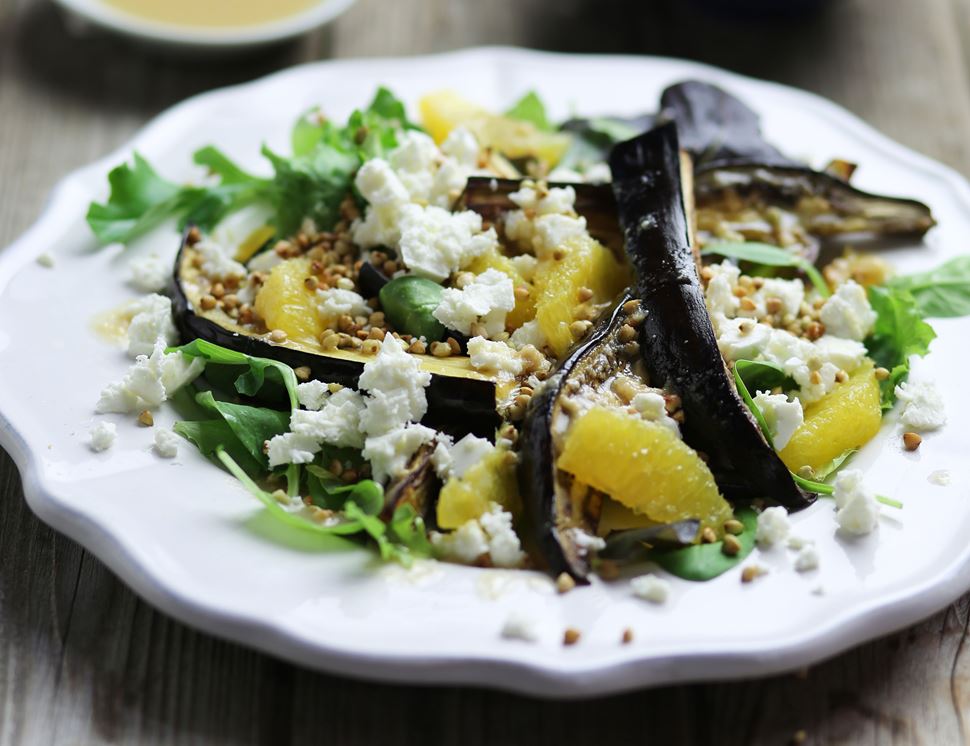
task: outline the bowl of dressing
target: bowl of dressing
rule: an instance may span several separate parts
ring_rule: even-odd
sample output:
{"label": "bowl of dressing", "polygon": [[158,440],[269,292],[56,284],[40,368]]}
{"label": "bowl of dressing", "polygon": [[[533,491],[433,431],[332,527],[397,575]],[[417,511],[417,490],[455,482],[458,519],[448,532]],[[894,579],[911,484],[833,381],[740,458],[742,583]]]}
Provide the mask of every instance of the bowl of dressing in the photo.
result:
{"label": "bowl of dressing", "polygon": [[107,30],[120,33],[154,45],[193,50],[230,51],[273,44],[297,37],[329,22],[346,10],[356,0],[55,0],[75,16]]}

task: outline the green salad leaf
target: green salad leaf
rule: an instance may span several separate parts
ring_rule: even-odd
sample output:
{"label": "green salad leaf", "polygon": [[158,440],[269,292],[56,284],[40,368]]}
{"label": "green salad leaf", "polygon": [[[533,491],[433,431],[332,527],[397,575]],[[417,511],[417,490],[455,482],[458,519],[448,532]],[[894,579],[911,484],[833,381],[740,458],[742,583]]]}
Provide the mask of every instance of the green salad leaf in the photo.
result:
{"label": "green salad leaf", "polygon": [[798,387],[791,377],[787,375],[782,367],[776,363],[765,361],[759,361],[742,359],[735,362],[734,368],[736,375],[741,377],[747,391],[770,391],[777,387],[787,391]]}
{"label": "green salad leaf", "polygon": [[607,160],[611,149],[616,143],[635,137],[641,132],[625,122],[612,118],[602,117],[580,120],[574,120],[568,124],[568,131],[573,135],[570,145],[557,165],[562,168],[572,169],[582,172],[594,164],[601,163]]}
{"label": "green salad leaf", "polygon": [[735,362],[733,374],[736,387],[741,398],[750,410],[756,421],[765,439],[770,447],[774,449],[772,434],[765,418],[759,407],[755,403],[743,378],[741,372],[744,366],[738,364],[749,363],[755,363],[756,361],[739,360]]}
{"label": "green salad leaf", "polygon": [[348,501],[353,502],[368,515],[377,515],[382,510],[384,503],[384,492],[381,484],[369,479],[361,480],[352,484],[346,484],[331,472],[315,464],[307,465],[308,478],[314,480],[314,486],[310,493],[315,503],[322,507],[335,510],[340,509]]}
{"label": "green salad leaf", "polygon": [[782,248],[759,242],[717,242],[706,245],[702,251],[702,255],[717,255],[764,266],[797,268],[805,274],[819,293],[826,297],[830,295],[830,290],[820,271],[808,260]]}
{"label": "green salad leaf", "polygon": [[258,477],[266,474],[266,465],[264,459],[256,459],[246,447],[241,443],[233,430],[223,418],[207,420],[185,420],[177,422],[173,425],[173,431],[193,443],[206,458],[217,459],[217,453],[221,449],[227,453],[240,468],[253,477]]}
{"label": "green salad leaf", "polygon": [[970,315],[970,256],[961,256],[952,259],[937,267],[926,272],[893,278],[887,283],[889,290],[908,291],[914,300],[922,318],[950,318]]}
{"label": "green salad leaf", "polygon": [[529,91],[504,113],[507,117],[531,123],[538,129],[542,131],[550,131],[554,129],[548,118],[544,103],[534,91]]}
{"label": "green salad leaf", "polygon": [[756,536],[757,514],[751,508],[742,508],[736,511],[735,516],[744,526],[743,532],[737,537],[741,546],[740,551],[731,557],[723,552],[723,541],[704,544],[696,544],[683,548],[668,550],[654,550],[647,556],[665,570],[678,577],[693,581],[707,581],[720,575],[741,563],[753,551]]}
{"label": "green salad leaf", "polygon": [[196,399],[198,404],[223,419],[238,440],[254,459],[262,465],[264,470],[268,470],[268,462],[263,450],[264,442],[287,431],[289,427],[290,413],[264,408],[216,400],[211,391],[206,390],[198,393]]}
{"label": "green salad leaf", "polygon": [[880,383],[882,409],[890,409],[895,401],[895,387],[908,376],[910,355],[922,356],[928,353],[930,342],[937,336],[931,326],[924,321],[916,299],[907,288],[872,286],[868,290],[869,301],[877,316],[873,332],[864,342],[868,353],[877,365],[889,370],[891,375]]}
{"label": "green salad leaf", "polygon": [[413,506],[405,503],[396,507],[388,528],[389,533],[393,540],[405,547],[412,555],[420,557],[430,557],[433,553],[432,545],[428,539],[425,524],[422,518],[418,515]]}

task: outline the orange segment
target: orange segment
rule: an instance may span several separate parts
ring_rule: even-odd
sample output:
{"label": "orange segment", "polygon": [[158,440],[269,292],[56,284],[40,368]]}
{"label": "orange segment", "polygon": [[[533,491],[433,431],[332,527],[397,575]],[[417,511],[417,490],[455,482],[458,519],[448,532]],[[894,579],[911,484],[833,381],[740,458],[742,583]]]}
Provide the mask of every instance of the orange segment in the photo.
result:
{"label": "orange segment", "polygon": [[575,321],[580,287],[586,287],[594,292],[589,303],[600,304],[611,300],[630,282],[630,273],[626,265],[619,262],[611,251],[588,236],[573,238],[564,248],[564,257],[559,260],[552,258],[541,261],[535,277],[536,318],[555,355],[561,358],[575,340],[569,326]]}
{"label": "orange segment", "polygon": [[828,464],[847,450],[860,447],[873,438],[880,429],[882,418],[879,386],[874,374],[873,364],[869,362],[858,369],[844,382],[818,401],[806,406],[804,413],[804,421],[779,455],[789,469],[796,472],[802,467],[807,465],[816,470]]}
{"label": "orange segment", "polygon": [[720,494],[710,470],[697,454],[665,426],[636,417],[619,410],[594,406],[574,423],[568,433],[557,466],[580,481],[608,494],[611,498],[636,513],[663,524],[694,517],[717,531],[732,515],[732,509]]}
{"label": "orange segment", "polygon": [[306,289],[303,281],[310,275],[310,260],[302,257],[287,260],[275,266],[255,297],[255,308],[269,330],[281,330],[286,332],[288,339],[301,344],[316,345],[323,328],[313,292]]}

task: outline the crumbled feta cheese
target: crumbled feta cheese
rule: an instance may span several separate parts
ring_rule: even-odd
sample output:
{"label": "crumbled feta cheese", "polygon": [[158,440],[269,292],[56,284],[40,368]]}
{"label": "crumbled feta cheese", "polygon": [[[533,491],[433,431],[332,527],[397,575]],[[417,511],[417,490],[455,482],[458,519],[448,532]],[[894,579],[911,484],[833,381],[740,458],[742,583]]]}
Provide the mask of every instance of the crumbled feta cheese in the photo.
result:
{"label": "crumbled feta cheese", "polygon": [[35,261],[39,266],[50,269],[55,266],[55,261],[52,255],[46,252],[43,252],[37,256]]}
{"label": "crumbled feta cheese", "polygon": [[522,254],[518,256],[510,257],[509,261],[525,282],[532,282],[538,267],[538,261],[535,256],[528,254]]}
{"label": "crumbled feta cheese", "polygon": [[159,455],[165,458],[173,458],[177,456],[180,438],[175,433],[168,429],[159,427],[155,429],[154,438],[154,448]]}
{"label": "crumbled feta cheese", "polygon": [[831,363],[837,367],[847,372],[852,372],[862,364],[866,357],[866,347],[860,342],[827,334],[814,342],[814,354],[820,360]]}
{"label": "crumbled feta cheese", "polygon": [[592,164],[586,168],[583,175],[586,182],[591,183],[608,183],[612,181],[612,177],[611,170],[608,163],[604,162],[598,162]]}
{"label": "crumbled feta cheese", "polygon": [[133,301],[127,305],[124,314],[130,318],[128,330],[128,355],[133,358],[143,355],[151,355],[157,341],[162,340],[166,346],[173,345],[178,342],[178,334],[172,319],[171,302],[169,298],[154,293]]}
{"label": "crumbled feta cheese", "polygon": [[439,442],[432,457],[437,474],[443,479],[451,477],[460,479],[464,477],[468,470],[488,456],[495,450],[495,446],[486,439],[477,437],[472,434],[468,434],[449,447],[445,442]]}
{"label": "crumbled feta cheese", "polygon": [[706,303],[711,314],[721,314],[728,318],[734,317],[740,305],[740,299],[734,295],[734,290],[737,285],[741,270],[731,262],[726,261],[719,264],[711,264],[706,268],[711,276],[708,282],[705,292]]}
{"label": "crumbled feta cheese", "polygon": [[506,639],[518,640],[531,643],[538,642],[540,638],[537,621],[533,618],[520,611],[512,611],[503,626],[501,632],[501,636]]}
{"label": "crumbled feta cheese", "polygon": [[903,382],[896,386],[895,395],[904,405],[899,419],[903,425],[914,430],[931,430],[941,428],[946,422],[943,400],[936,387],[932,382],[923,381],[919,382]]}
{"label": "crumbled feta cheese", "polygon": [[488,540],[479,522],[475,520],[469,520],[453,531],[446,533],[432,532],[430,540],[439,557],[454,562],[462,564],[472,564],[489,552]]}
{"label": "crumbled feta cheese", "polygon": [[801,548],[795,558],[794,567],[797,572],[807,572],[818,568],[819,564],[819,556],[818,551],[813,543],[808,543]]}
{"label": "crumbled feta cheese", "polygon": [[421,369],[419,360],[406,352],[402,343],[390,334],[386,334],[378,355],[365,365],[358,382],[359,388],[370,393],[365,402],[365,410],[361,417],[361,426],[367,435],[380,435],[395,429],[409,421],[417,422],[427,413],[427,401],[425,391],[431,380],[431,374]]}
{"label": "crumbled feta cheese", "polygon": [[835,293],[826,300],[820,311],[820,319],[825,326],[827,333],[835,336],[861,341],[873,330],[877,315],[871,308],[864,288],[853,280],[847,280],[836,289]]}
{"label": "crumbled feta cheese", "polygon": [[246,268],[231,257],[231,251],[211,238],[205,238],[195,244],[194,248],[198,253],[202,261],[200,267],[201,273],[211,280],[225,280],[229,278],[241,279],[246,276],[247,272]]}
{"label": "crumbled feta cheese", "polygon": [[727,361],[733,361],[741,359],[756,359],[771,340],[772,328],[751,319],[729,318],[722,312],[712,312],[712,320],[717,336],[717,341],[719,349]]}
{"label": "crumbled feta cheese", "polygon": [[798,317],[802,302],[804,301],[805,293],[804,285],[800,279],[788,280],[777,278],[765,278],[762,286],[755,291],[752,298],[758,308],[766,307],[767,299],[774,298],[780,300],[782,304],[782,313]]}
{"label": "crumbled feta cheese", "polygon": [[317,289],[316,294],[319,314],[325,322],[334,323],[341,315],[360,316],[369,316],[372,310],[365,299],[355,291],[338,288]]}
{"label": "crumbled feta cheese", "polygon": [[106,450],[114,444],[117,433],[117,429],[115,424],[107,421],[99,421],[90,431],[90,448],[96,452],[101,452]]}
{"label": "crumbled feta cheese", "polygon": [[360,193],[370,203],[363,221],[356,221],[352,227],[353,239],[361,248],[368,249],[380,245],[396,247],[400,239],[399,219],[401,210],[409,203],[410,193],[385,159],[375,158],[365,162],[359,169],[355,178],[355,185]]}
{"label": "crumbled feta cheese", "polygon": [[760,410],[767,424],[776,450],[780,451],[786,446],[794,433],[803,422],[803,410],[801,402],[797,399],[791,400],[784,394],[771,394],[767,391],[757,392],[754,402]]}
{"label": "crumbled feta cheese", "polygon": [[790,531],[790,523],[787,512],[783,506],[768,507],[757,516],[756,541],[764,547],[770,547],[785,541]]}
{"label": "crumbled feta cheese", "polygon": [[560,183],[581,183],[585,181],[584,175],[574,169],[556,166],[547,176],[547,181],[551,183],[557,182]]}
{"label": "crumbled feta cheese", "polygon": [[418,424],[410,423],[380,435],[370,436],[366,438],[362,452],[363,457],[371,463],[374,481],[385,482],[389,478],[395,478],[403,474],[411,457],[421,446],[434,440],[436,434],[434,430]]}
{"label": "crumbled feta cheese", "polygon": [[516,243],[523,249],[534,252],[539,259],[546,258],[556,251],[565,249],[570,241],[577,237],[588,235],[586,220],[575,213],[575,190],[571,187],[554,188],[546,190],[527,185],[509,195],[510,200],[522,209],[509,212],[506,216],[504,228],[507,239]]}
{"label": "crumbled feta cheese", "polygon": [[272,437],[267,443],[267,454],[270,466],[274,467],[283,464],[303,464],[312,462],[315,456],[321,449],[321,442],[313,436],[290,432]]}
{"label": "crumbled feta cheese", "polygon": [[638,392],[631,401],[631,405],[641,417],[642,419],[658,423],[666,427],[680,437],[679,423],[667,414],[666,402],[663,396],[656,392]]}
{"label": "crumbled feta cheese", "polygon": [[939,486],[948,486],[951,482],[951,475],[949,471],[944,469],[935,470],[929,474],[927,478],[930,483]]}
{"label": "crumbled feta cheese", "polygon": [[320,410],[314,411],[295,409],[291,412],[290,429],[293,433],[312,437],[324,443],[339,447],[360,448],[363,444],[363,436],[360,429],[360,420],[365,405],[360,393],[348,388],[344,388],[331,395]]}
{"label": "crumbled feta cheese", "polygon": [[453,129],[439,147],[443,155],[453,158],[458,163],[469,168],[477,168],[480,151],[480,147],[477,139],[473,133],[464,126],[458,126]]}
{"label": "crumbled feta cheese", "polygon": [[860,535],[870,534],[877,527],[880,510],[879,504],[872,493],[864,488],[862,472],[854,469],[839,471],[834,484],[833,497],[837,507],[836,520],[841,529],[851,534]]}
{"label": "crumbled feta cheese", "polygon": [[248,269],[253,272],[261,272],[268,273],[277,265],[285,261],[284,258],[272,250],[266,250],[258,254],[248,261]]}
{"label": "crumbled feta cheese", "polygon": [[597,552],[602,550],[606,547],[606,543],[605,539],[593,535],[577,527],[568,530],[569,537],[580,553],[584,555],[590,552]]}
{"label": "crumbled feta cheese", "polygon": [[522,551],[520,541],[513,528],[513,521],[511,513],[505,510],[498,504],[492,503],[488,511],[479,518],[479,523],[488,537],[488,548],[493,566],[504,568],[513,568],[521,566],[527,555]]}
{"label": "crumbled feta cheese", "polygon": [[447,327],[461,332],[466,335],[471,334],[472,325],[477,323],[483,325],[487,336],[494,337],[504,331],[506,315],[515,307],[514,288],[510,277],[498,270],[488,269],[463,288],[446,288],[443,292],[439,304],[433,313],[434,317]]}
{"label": "crumbled feta cheese", "polygon": [[493,228],[483,231],[481,215],[471,211],[453,212],[436,206],[406,205],[399,213],[400,238],[399,243],[400,255],[412,273],[440,282],[469,263],[476,257],[498,246],[498,238]]}
{"label": "crumbled feta cheese", "polygon": [[165,341],[158,340],[151,356],[139,355],[122,380],[108,385],[102,391],[95,410],[100,413],[124,413],[152,409],[158,406],[183,386],[195,379],[204,370],[204,362],[199,358],[187,359],[179,352],[165,353]]}
{"label": "crumbled feta cheese", "polygon": [[309,410],[317,411],[321,409],[330,395],[330,390],[328,385],[318,380],[313,380],[297,385],[297,397],[300,405]]}
{"label": "crumbled feta cheese", "polygon": [[790,535],[787,541],[787,548],[795,550],[799,550],[812,542],[808,539],[804,537],[796,535]]}
{"label": "crumbled feta cheese", "polygon": [[135,259],[129,263],[130,283],[141,292],[150,293],[158,293],[165,289],[171,276],[171,264],[162,261],[157,255],[153,254]]}
{"label": "crumbled feta cheese", "polygon": [[398,135],[398,146],[388,154],[389,165],[395,172],[398,178],[407,190],[411,201],[428,201],[435,175],[435,166],[440,154],[432,138],[423,132],[412,130],[406,130]]}
{"label": "crumbled feta cheese", "polygon": [[634,578],[630,582],[631,589],[634,595],[640,598],[656,604],[662,604],[666,602],[669,596],[671,588],[670,582],[651,573]]}
{"label": "crumbled feta cheese", "polygon": [[496,341],[490,341],[479,335],[469,340],[467,344],[470,365],[477,370],[481,370],[507,374],[514,376],[519,374],[523,367],[523,362],[515,350],[504,342]]}
{"label": "crumbled feta cheese", "polygon": [[540,326],[538,321],[534,320],[526,322],[512,333],[509,341],[515,349],[520,350],[529,345],[533,346],[535,349],[540,350],[547,345],[548,341]]}
{"label": "crumbled feta cheese", "polygon": [[532,248],[537,258],[541,260],[552,257],[554,252],[566,250],[571,242],[575,239],[588,236],[586,220],[582,217],[572,217],[556,214],[538,216],[533,222]]}

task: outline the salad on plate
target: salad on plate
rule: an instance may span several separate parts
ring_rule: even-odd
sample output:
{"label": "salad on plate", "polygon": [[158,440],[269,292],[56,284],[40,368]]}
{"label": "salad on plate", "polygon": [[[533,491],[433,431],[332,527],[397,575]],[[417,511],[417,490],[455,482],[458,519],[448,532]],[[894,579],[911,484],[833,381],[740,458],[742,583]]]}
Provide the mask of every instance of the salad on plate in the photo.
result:
{"label": "salad on plate", "polygon": [[[156,427],[155,449],[162,458],[189,444],[227,471],[289,529],[373,545],[382,558],[406,563],[423,556],[467,565],[545,570],[562,593],[591,580],[635,573],[634,592],[656,603],[666,599],[670,576],[705,581],[741,565],[740,579],[752,582],[763,570],[745,560],[757,544],[790,546],[795,570],[809,573],[821,561],[810,538],[793,535],[788,515],[824,498],[834,502],[832,530],[855,536],[876,532],[882,512],[906,510],[894,495],[874,495],[849,459],[881,430],[885,413],[898,410],[899,438],[909,451],[946,422],[944,403],[930,380],[908,381],[910,358],[927,354],[935,334],[926,319],[970,314],[970,256],[918,275],[901,276],[872,248],[887,236],[918,240],[936,224],[929,207],[915,200],[865,193],[850,184],[855,165],[839,159],[816,171],[765,142],[757,114],[723,89],[689,80],[665,89],[657,112],[637,117],[587,117],[552,123],[539,96],[529,93],[503,114],[488,111],[452,92],[431,93],[420,101],[418,122],[386,88],[342,123],[312,109],[295,122],[288,156],[262,148],[272,173],[250,174],[212,145],[194,153],[209,175],[201,184],[168,182],[139,154],[110,173],[110,196],[88,210],[88,223],[101,244],[129,243],[174,217],[183,231],[175,266],[153,255],[131,261],[132,283],[148,294],[123,309],[131,369],[99,394],[96,411],[129,415],[150,427],[157,407],[172,406],[180,415],[173,431]],[[110,449],[115,427],[104,417],[91,432],[92,449]]]}

